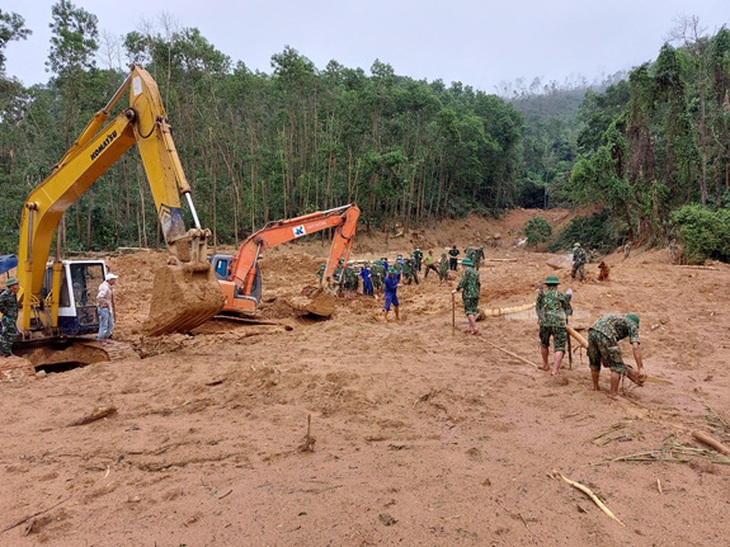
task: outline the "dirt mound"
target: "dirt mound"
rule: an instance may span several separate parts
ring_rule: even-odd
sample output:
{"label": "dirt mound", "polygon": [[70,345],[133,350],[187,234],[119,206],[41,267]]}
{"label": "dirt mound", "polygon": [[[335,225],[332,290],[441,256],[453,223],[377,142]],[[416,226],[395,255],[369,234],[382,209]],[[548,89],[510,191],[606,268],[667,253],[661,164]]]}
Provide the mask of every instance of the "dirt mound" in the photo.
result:
{"label": "dirt mound", "polygon": [[[10,545],[152,544],[225,545],[507,544],[696,545],[722,544],[730,529],[725,520],[729,462],[692,437],[698,430],[730,445],[730,377],[724,364],[730,360],[729,268],[721,263],[694,268],[670,265],[666,249],[634,248],[626,261],[620,251],[604,258],[613,267],[609,282],[597,282],[597,263],[587,264],[588,282],[570,280],[568,267],[553,269],[548,263],[566,257],[513,249],[510,240],[538,213],[557,225],[570,222],[568,211],[513,211],[498,220],[474,217],[415,232],[359,235],[353,258],[366,259],[410,253],[417,243],[422,248],[485,244],[480,309],[518,307],[534,302],[536,286],[548,275],[558,275],[563,290],[573,288],[574,328],[587,329],[600,314],[636,312],[641,316],[641,341],[647,372],[671,384],[625,385],[618,401],[604,395],[609,376],[601,374],[602,393],[592,391],[585,350],[574,350],[555,380],[535,368],[541,361],[534,310],[481,318],[479,336],[467,335],[460,294],[451,299],[456,279],[440,285],[436,276],[400,288],[401,320],[384,320],[382,296],[339,299],[331,320],[318,320],[293,314],[288,301],[315,281],[330,244],[317,240],[276,247],[262,256],[263,300],[255,322],[213,318],[187,334],[146,338],[140,331],[152,286],[152,271],[166,262],[165,253],[139,253],[108,258],[113,271],[120,276],[116,285],[117,325],[114,342],[134,349],[133,354],[118,353],[115,360],[37,379],[26,375],[1,384],[0,410],[7,416],[0,456],[3,463],[2,499],[13,500],[2,514],[3,542]],[[610,519],[587,496],[559,478],[559,473],[590,488],[625,525]],[[99,407],[115,408],[117,413],[85,425],[70,426]],[[630,362],[631,350],[622,342],[623,355]],[[485,245],[498,232],[500,245]]]}

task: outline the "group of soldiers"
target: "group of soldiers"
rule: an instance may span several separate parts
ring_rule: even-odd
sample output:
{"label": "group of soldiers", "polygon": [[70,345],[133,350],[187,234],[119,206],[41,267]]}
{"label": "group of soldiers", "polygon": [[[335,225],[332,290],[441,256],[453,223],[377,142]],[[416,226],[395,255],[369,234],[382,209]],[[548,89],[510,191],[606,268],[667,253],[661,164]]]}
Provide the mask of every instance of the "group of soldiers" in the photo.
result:
{"label": "group of soldiers", "polygon": [[[599,378],[601,367],[607,368],[611,371],[609,397],[617,397],[620,378],[626,371],[618,341],[628,337],[637,366],[640,378],[645,376],[639,340],[639,327],[640,321],[638,315],[630,313],[624,316],[611,314],[602,316],[593,323],[588,332],[588,346],[587,351],[594,390],[599,391]],[[544,281],[544,286],[539,289],[535,307],[538,317],[540,344],[543,370],[550,370],[553,377],[558,375],[566,348],[568,337],[567,327],[569,318],[573,313],[571,302],[572,293],[570,289],[564,293],[558,290],[561,281],[552,274]],[[554,357],[552,368],[548,363],[550,341],[551,337],[553,341]]]}
{"label": "group of soldiers", "polygon": [[[458,258],[461,252],[455,245],[447,253],[443,251],[438,261],[430,248],[425,255],[419,246],[407,257],[399,254],[392,263],[385,257],[366,262],[357,268],[352,264],[347,264],[341,259],[333,274],[332,278],[329,282],[331,286],[336,287],[340,295],[344,297],[351,297],[358,293],[362,282],[362,295],[372,296],[376,292],[382,292],[384,288],[384,283],[390,271],[394,272],[399,283],[409,284],[420,284],[419,276],[422,271],[425,279],[431,271],[438,275],[440,284],[445,283],[449,276],[449,271],[457,270]],[[476,247],[468,246],[464,250],[465,257],[477,271],[484,257],[484,246]],[[321,264],[318,274],[322,283],[326,264]]]}

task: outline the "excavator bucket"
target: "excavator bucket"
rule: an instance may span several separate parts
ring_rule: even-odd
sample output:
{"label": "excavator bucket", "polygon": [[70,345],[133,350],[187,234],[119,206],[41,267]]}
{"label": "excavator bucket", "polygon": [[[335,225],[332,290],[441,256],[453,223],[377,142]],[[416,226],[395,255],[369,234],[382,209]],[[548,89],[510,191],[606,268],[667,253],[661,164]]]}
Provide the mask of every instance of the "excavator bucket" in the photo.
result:
{"label": "excavator bucket", "polygon": [[336,306],[336,298],[333,292],[325,288],[307,286],[303,290],[301,296],[294,297],[290,300],[290,304],[295,311],[302,314],[311,314],[323,317],[330,317],[334,311]]}
{"label": "excavator bucket", "polygon": [[195,265],[187,263],[180,265],[169,265],[158,270],[155,275],[149,313],[143,327],[147,334],[153,336],[178,332],[188,332],[222,310],[226,301],[212,268],[206,264]]}

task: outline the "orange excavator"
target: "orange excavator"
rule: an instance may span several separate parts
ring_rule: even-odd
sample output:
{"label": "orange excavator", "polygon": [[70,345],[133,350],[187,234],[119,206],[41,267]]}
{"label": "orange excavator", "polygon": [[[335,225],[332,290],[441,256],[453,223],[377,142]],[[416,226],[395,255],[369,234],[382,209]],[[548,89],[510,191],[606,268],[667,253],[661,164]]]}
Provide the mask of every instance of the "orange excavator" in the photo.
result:
{"label": "orange excavator", "polygon": [[330,228],[334,228],[334,232],[328,260],[325,266],[320,287],[306,288],[302,296],[294,299],[290,302],[297,311],[328,317],[334,311],[335,305],[334,293],[329,286],[342,280],[332,279],[339,264],[347,264],[356,231],[356,225],[361,210],[353,203],[347,205],[294,218],[270,222],[242,242],[236,255],[217,254],[212,257],[211,262],[226,300],[222,313],[237,315],[249,315],[254,313],[261,299],[261,277],[258,262],[262,252],[268,248]]}

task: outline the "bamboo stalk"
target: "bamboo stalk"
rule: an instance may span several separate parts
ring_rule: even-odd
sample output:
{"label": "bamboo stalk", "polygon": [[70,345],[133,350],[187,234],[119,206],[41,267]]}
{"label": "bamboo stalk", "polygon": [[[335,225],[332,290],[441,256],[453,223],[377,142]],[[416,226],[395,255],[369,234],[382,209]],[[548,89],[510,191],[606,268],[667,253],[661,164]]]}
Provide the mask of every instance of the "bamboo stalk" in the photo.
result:
{"label": "bamboo stalk", "polygon": [[488,317],[493,317],[511,314],[529,310],[529,309],[534,308],[535,303],[530,303],[523,305],[499,308],[495,308],[483,310],[479,310],[479,318]]}
{"label": "bamboo stalk", "polygon": [[488,340],[483,340],[488,344],[496,349],[505,353],[523,362],[532,366],[537,369],[539,369],[538,365],[537,365],[526,359],[510,351],[500,347],[493,343]]}
{"label": "bamboo stalk", "polygon": [[588,348],[588,341],[579,333],[575,329],[568,325],[566,325],[566,330],[570,336],[576,339],[583,348]]}

